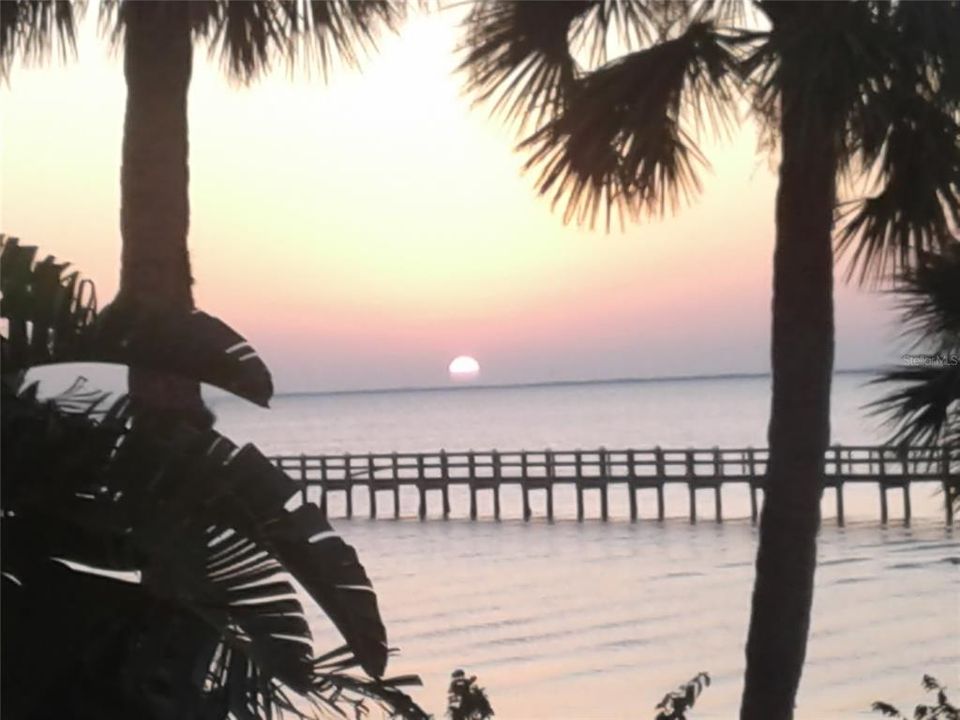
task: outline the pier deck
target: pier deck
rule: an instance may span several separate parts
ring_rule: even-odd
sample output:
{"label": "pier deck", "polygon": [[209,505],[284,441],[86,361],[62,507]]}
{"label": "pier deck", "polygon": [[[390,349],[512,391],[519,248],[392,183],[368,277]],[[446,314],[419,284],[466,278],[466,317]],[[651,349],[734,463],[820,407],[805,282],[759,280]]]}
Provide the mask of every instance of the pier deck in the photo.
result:
{"label": "pier deck", "polygon": [[[545,492],[547,519],[554,518],[554,488],[565,483],[576,488],[577,519],[584,520],[584,492],[596,489],[600,494],[600,519],[609,519],[608,493],[612,485],[627,486],[631,520],[638,519],[638,492],[656,491],[658,519],[665,518],[664,487],[671,483],[687,486],[690,522],[697,522],[696,492],[705,490],[713,492],[716,522],[723,521],[722,486],[738,483],[749,486],[752,522],[758,520],[758,491],[763,491],[768,455],[766,448],[654,448],[642,449],[481,451],[443,451],[428,453],[386,453],[276,456],[270,460],[302,484],[305,502],[311,488],[318,488],[324,509],[328,493],[345,493],[346,517],[352,517],[354,488],[363,488],[368,493],[371,518],[378,518],[377,495],[382,492],[393,493],[393,516],[400,517],[400,487],[411,486],[418,490],[420,519],[427,518],[427,493],[440,492],[444,518],[451,513],[449,489],[458,484],[469,489],[470,519],[478,518],[478,492],[492,491],[494,518],[501,518],[501,488],[510,484],[520,487],[524,519],[532,518],[530,493]],[[835,495],[837,522],[844,525],[844,486],[851,483],[877,484],[881,523],[889,520],[887,492],[894,489],[902,492],[904,521],[911,521],[910,485],[919,482],[940,482],[948,499],[960,484],[960,451],[955,449],[915,447],[839,446],[830,447],[825,456],[826,485]],[[943,503],[946,523],[953,524],[952,502]]]}

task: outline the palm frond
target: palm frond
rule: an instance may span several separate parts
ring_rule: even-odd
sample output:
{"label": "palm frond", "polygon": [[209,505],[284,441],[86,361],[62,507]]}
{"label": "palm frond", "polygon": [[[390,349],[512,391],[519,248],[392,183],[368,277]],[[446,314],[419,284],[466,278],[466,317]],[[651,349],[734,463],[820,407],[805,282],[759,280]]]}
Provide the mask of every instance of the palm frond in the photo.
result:
{"label": "palm frond", "polygon": [[591,11],[596,12],[601,4],[587,1],[501,2],[489,0],[474,5],[465,22],[465,40],[460,49],[464,56],[459,69],[467,73],[467,91],[475,97],[477,102],[492,102],[493,113],[501,113],[511,122],[533,118],[543,119],[562,107],[565,94],[571,89],[576,73],[576,64],[570,52],[568,38],[573,20]]}
{"label": "palm frond", "polygon": [[706,165],[691,133],[683,127],[684,122],[724,129],[732,120],[736,95],[735,73],[738,60],[730,40],[708,20],[692,22],[681,36],[630,54],[578,79],[561,113],[521,143],[520,148],[532,152],[526,168],[541,167],[537,185],[541,194],[551,195],[554,205],[566,200],[565,221],[594,224],[602,207],[609,226],[612,210],[635,217],[643,211],[662,213],[698,190],[697,167]]}
{"label": "palm frond", "polygon": [[[380,675],[386,660],[386,641],[369,580],[354,553],[316,512],[285,509],[298,487],[251,447],[240,450],[216,433],[182,426],[162,437],[129,427],[129,414],[66,413],[55,401],[39,402],[30,387],[16,394],[5,384],[1,411],[4,465],[2,566],[5,577],[15,578],[25,603],[4,604],[4,625],[23,624],[40,607],[60,607],[68,623],[76,620],[57,598],[34,602],[35,596],[67,591],[89,617],[80,625],[101,636],[108,624],[119,645],[110,656],[142,684],[162,672],[180,690],[130,691],[122,702],[170,703],[177,693],[189,693],[199,705],[220,704],[238,717],[269,717],[272,706],[298,712],[312,705],[337,709],[339,703],[378,702],[410,718],[423,718],[415,704],[396,688],[412,678],[379,681],[350,674],[355,666]],[[352,648],[322,660],[312,660],[312,635],[291,576],[327,611]],[[112,579],[104,586],[49,565],[54,557],[89,569],[140,574],[127,614],[111,622],[90,610],[89,605],[115,608]],[[40,628],[22,638],[35,645]]]}
{"label": "palm frond", "polygon": [[899,52],[904,55],[904,64],[917,70],[917,80],[928,85],[929,89],[939,94],[945,102],[960,103],[960,43],[956,42],[960,34],[960,3],[956,0],[945,0],[941,2],[910,2],[893,4],[890,10],[893,22],[898,29],[902,41],[899,45]]}
{"label": "palm frond", "polygon": [[914,367],[905,367],[888,370],[873,382],[893,383],[902,386],[873,404],[875,411],[888,415],[892,428],[890,443],[912,445],[934,444],[938,442],[957,442],[960,438],[960,351],[956,350],[954,355],[943,355],[941,362],[937,354],[931,356],[931,364]]}
{"label": "palm frond", "polygon": [[97,315],[97,299],[95,289],[90,281],[81,279],[77,272],[66,274],[67,264],[58,262],[51,256],[36,262],[37,247],[21,246],[16,238],[8,238],[0,233],[0,290],[3,296],[0,306],[0,315],[8,322],[8,333],[3,344],[3,358],[4,374],[57,359],[67,361],[79,358],[86,350],[86,343]]}
{"label": "palm frond", "polygon": [[[278,59],[292,68],[301,63],[307,70],[316,66],[326,78],[337,62],[356,67],[364,53],[375,48],[376,40],[382,31],[395,31],[406,12],[406,4],[397,0],[199,0],[189,3],[191,25],[196,38],[207,42],[211,57],[217,58],[229,77],[247,84],[270,70]],[[122,36],[125,21],[124,2],[109,0],[101,6],[101,27],[111,35],[115,45]]]}
{"label": "palm frond", "polygon": [[[860,282],[889,277],[917,265],[924,256],[937,252],[950,243],[960,221],[960,115],[941,106],[937,99],[927,98],[908,89],[905,93],[890,90],[872,96],[878,100],[864,109],[877,119],[887,117],[886,127],[874,132],[877,138],[868,141],[877,147],[876,171],[879,176],[879,192],[851,204],[841,215],[842,226],[838,236],[838,251],[850,254],[849,276],[859,275]],[[873,152],[869,145],[865,145],[864,157],[869,161]]]}
{"label": "palm frond", "polygon": [[744,3],[739,0],[654,0],[579,0],[530,2],[486,0],[475,4],[464,22],[464,41],[459,49],[463,58],[459,69],[467,74],[466,90],[479,103],[490,103],[492,113],[502,115],[509,124],[521,127],[529,122],[535,129],[562,110],[567,96],[575,90],[575,80],[585,73],[608,62],[614,56],[648,47],[681,36],[692,22],[709,17],[722,25],[741,16]]}
{"label": "palm frond", "polygon": [[917,351],[915,363],[887,371],[874,382],[894,383],[897,388],[873,404],[875,411],[886,415],[892,428],[892,442],[931,444],[941,442],[949,446],[960,447],[960,241],[954,240],[943,253],[924,257],[919,267],[904,274],[895,292],[900,296],[905,335],[912,340],[912,349]]}
{"label": "palm frond", "polygon": [[[359,666],[375,678],[383,674],[387,658],[386,636],[371,583],[353,549],[337,536],[318,507],[297,502],[301,488],[252,446],[239,448],[213,430],[200,430],[184,424],[130,426],[129,407],[123,397],[98,413],[106,398],[77,384],[61,397],[39,402],[35,385],[23,387],[22,372],[38,361],[111,359],[136,363],[145,355],[161,370],[219,367],[230,376],[229,364],[257,358],[241,338],[215,319],[198,313],[143,325],[141,316],[124,307],[98,317],[93,293],[81,294],[77,273],[63,278],[65,265],[50,258],[36,263],[36,249],[3,237],[0,287],[8,334],[3,338],[2,429],[4,480],[2,486],[3,571],[19,578],[52,558],[113,572],[139,572],[150,603],[173,607],[202,645],[179,649],[200,668],[187,675],[205,680],[216,691],[232,684],[245,690],[230,700],[230,710],[249,717],[265,692],[271,703],[283,703],[283,688],[324,703],[311,662],[311,634],[290,577],[324,610],[348,642]],[[226,344],[228,360],[215,357]],[[197,621],[209,631],[206,636],[195,629]],[[144,669],[157,662],[152,654]]]}
{"label": "palm frond", "polygon": [[36,262],[37,249],[0,234],[0,314],[8,323],[8,333],[0,345],[4,375],[30,367],[59,362],[105,362],[165,371],[217,386],[262,406],[267,406],[273,390],[270,374],[262,360],[245,339],[220,320],[200,311],[188,313],[169,313],[155,309],[114,304],[99,312],[94,285],[51,257]]}
{"label": "palm frond", "polygon": [[838,251],[851,257],[848,277],[865,284],[889,278],[919,263],[925,254],[938,252],[960,225],[960,51],[952,37],[960,30],[960,2],[871,4],[856,44],[859,53],[847,63],[859,80],[855,100],[846,116],[843,141],[848,172],[864,180],[867,196],[845,204],[839,215]]}
{"label": "palm frond", "polygon": [[64,59],[76,53],[76,26],[85,9],[86,3],[82,0],[4,0],[0,14],[0,78],[8,80],[13,61],[18,57],[28,62],[40,62],[55,51]]}
{"label": "palm frond", "polygon": [[[300,487],[251,445],[239,448],[214,431],[193,432],[181,427],[176,436],[161,444],[145,433],[133,434],[121,444],[112,460],[108,487],[123,498],[124,514],[134,518],[144,546],[153,546],[172,536],[183,536],[189,542],[200,533],[205,538],[203,558],[196,557],[190,571],[186,546],[175,551],[185,580],[213,584],[212,597],[218,598],[218,606],[243,604],[240,615],[233,618],[242,629],[248,630],[242,612],[251,600],[268,601],[287,599],[293,592],[279,577],[284,573],[292,575],[340,631],[370,676],[382,676],[387,660],[386,636],[371,583],[353,548],[337,536],[317,506],[307,503],[288,511],[289,502],[299,495]],[[275,642],[287,637],[310,637],[302,622],[277,618],[275,623],[289,623],[273,634]],[[184,525],[173,532],[173,517],[201,525],[191,528]],[[149,489],[139,487],[141,477],[153,478]]]}
{"label": "palm frond", "polygon": [[917,267],[904,273],[894,291],[900,298],[899,305],[904,322],[904,333],[915,336],[916,344],[941,349],[960,344],[960,238],[952,240],[942,252],[924,256]]}

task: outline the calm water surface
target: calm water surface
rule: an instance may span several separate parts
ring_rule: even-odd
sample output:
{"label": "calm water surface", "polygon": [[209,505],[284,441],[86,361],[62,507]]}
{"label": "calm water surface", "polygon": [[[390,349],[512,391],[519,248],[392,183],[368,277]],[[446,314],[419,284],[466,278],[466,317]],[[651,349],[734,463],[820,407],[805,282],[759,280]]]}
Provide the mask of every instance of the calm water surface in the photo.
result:
{"label": "calm water surface", "polygon": [[[557,493],[558,521],[518,521],[519,499],[504,491],[505,520],[467,522],[465,497],[452,493],[455,517],[449,521],[339,520],[336,528],[356,547],[376,586],[392,644],[403,650],[391,663],[391,673],[419,672],[426,686],[415,693],[424,706],[441,715],[449,671],[461,666],[481,677],[500,718],[649,718],[662,693],[703,669],[715,680],[698,703],[695,718],[735,718],[741,682],[757,531],[749,524],[746,491],[724,490],[725,524],[685,522],[686,492],[679,488],[667,495],[668,520],[662,524],[649,519],[655,512],[653,497],[641,497],[641,522],[632,525],[626,519],[626,494],[611,493],[612,523],[574,522],[573,491]],[[268,454],[297,453],[485,449],[764,445],[769,386],[766,377],[446,391],[281,396],[265,412],[229,398],[213,401],[223,432],[239,441],[252,441]],[[944,525],[934,487],[918,487],[913,493],[914,526],[879,526],[876,488],[847,490],[847,528],[835,527],[832,498],[825,498],[813,627],[797,714],[800,719],[875,717],[866,711],[873,699],[885,699],[908,709],[921,700],[920,675],[928,671],[956,688],[960,666],[960,543]],[[861,408],[877,395],[865,375],[838,375],[834,385],[833,441],[848,444],[880,442],[884,431]],[[319,613],[315,622],[321,646],[336,642]],[[413,494],[401,498],[404,516],[417,512]],[[704,492],[700,516],[712,518],[712,499]],[[588,493],[587,514],[596,517],[599,501]],[[892,519],[900,516],[899,498],[890,493]],[[358,491],[355,508],[362,517],[367,499]],[[489,512],[490,499],[481,496],[480,512]],[[542,499],[534,495],[534,513],[542,512]]]}

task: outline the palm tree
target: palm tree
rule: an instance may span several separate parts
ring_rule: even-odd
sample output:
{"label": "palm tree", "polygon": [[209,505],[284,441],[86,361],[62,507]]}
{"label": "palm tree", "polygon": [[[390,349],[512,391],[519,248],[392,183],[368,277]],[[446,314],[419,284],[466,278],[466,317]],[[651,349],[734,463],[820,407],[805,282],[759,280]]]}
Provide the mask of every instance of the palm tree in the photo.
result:
{"label": "palm tree", "polygon": [[[379,30],[395,28],[405,9],[399,0],[203,0],[184,2],[108,0],[101,5],[101,25],[111,31],[112,41],[122,46],[127,94],[122,151],[121,204],[122,266],[117,304],[187,313],[194,307],[187,240],[189,225],[187,103],[195,42],[205,41],[231,78],[247,84],[266,72],[279,59],[292,63],[303,60],[318,64],[325,74],[337,63],[356,64],[361,51],[372,46]],[[0,19],[0,71],[7,78],[14,57],[43,58],[56,46],[64,56],[75,49],[75,16],[86,8],[83,0],[15,0],[5,3]],[[211,423],[195,381],[136,367],[129,372],[129,388],[136,407],[150,408],[151,415],[188,417],[201,428]]]}
{"label": "palm tree", "polygon": [[[466,18],[463,64],[468,90],[523,133],[519,148],[530,156],[526,168],[538,168],[537,190],[564,207],[563,220],[591,224],[662,214],[698,190],[697,171],[707,163],[697,147],[698,130],[722,131],[734,121],[744,99],[780,158],[773,267],[772,400],[768,434],[770,454],[761,522],[741,713],[743,720],[791,718],[802,669],[810,621],[825,454],[829,439],[829,405],[834,346],[833,297],[834,239],[852,255],[851,269],[865,282],[909,266],[947,241],[949,225],[960,220],[960,3],[799,3],[715,1],[673,2],[610,0],[523,3],[491,1],[475,4]],[[849,200],[841,204],[838,190],[849,191]]]}

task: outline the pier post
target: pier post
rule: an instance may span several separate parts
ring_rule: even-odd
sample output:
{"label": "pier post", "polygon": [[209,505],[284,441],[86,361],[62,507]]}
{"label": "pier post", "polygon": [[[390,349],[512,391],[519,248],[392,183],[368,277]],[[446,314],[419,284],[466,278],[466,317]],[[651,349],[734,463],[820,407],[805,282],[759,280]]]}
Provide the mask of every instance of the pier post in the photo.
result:
{"label": "pier post", "polygon": [[549,448],[545,452],[546,476],[547,476],[546,493],[547,519],[552,522],[554,519],[554,500],[553,493],[555,473],[554,454]]}
{"label": "pier post", "polygon": [[449,471],[449,463],[446,451],[441,449],[440,454],[441,476],[442,483],[441,490],[443,509],[443,515],[444,519],[448,518],[450,513],[449,488],[449,482],[450,478]]}
{"label": "pier post", "polygon": [[839,527],[843,527],[845,523],[843,490],[844,484],[842,479],[837,479],[835,488],[836,496],[837,519]]}
{"label": "pier post", "polygon": [[942,470],[943,478],[942,482],[944,495],[946,525],[952,526],[954,517],[953,510],[954,494],[952,484],[950,481],[950,453],[945,446],[940,449],[942,461]]}
{"label": "pier post", "polygon": [[350,453],[346,453],[344,457],[344,479],[346,494],[346,516],[349,520],[353,515],[353,481],[351,465],[351,457]]}
{"label": "pier post", "polygon": [[327,459],[325,455],[321,455],[320,460],[321,486],[321,492],[322,490],[320,507],[321,513],[324,519],[327,519],[328,515],[327,502],[327,478],[328,474],[327,469]]}
{"label": "pier post", "polygon": [[474,451],[470,450],[467,457],[469,482],[470,504],[470,520],[477,520],[477,501],[475,479],[476,481],[476,464]]}
{"label": "pier post", "polygon": [[325,489],[322,494],[320,499],[319,510],[321,516],[324,520],[328,520],[327,494]]}
{"label": "pier post", "polygon": [[305,455],[301,453],[299,459],[299,463],[301,486],[301,495],[303,504],[308,503],[307,469],[306,464],[306,459]]}
{"label": "pier post", "polygon": [[370,519],[376,519],[377,515],[377,507],[376,490],[374,482],[375,474],[375,465],[372,453],[367,456],[368,474],[369,504]]}
{"label": "pier post", "polygon": [[693,450],[688,448],[685,453],[685,462],[689,499],[689,506],[690,524],[697,523],[696,493],[695,482],[695,472],[694,465]]}
{"label": "pier post", "polygon": [[658,516],[659,521],[665,520],[665,509],[664,486],[666,475],[666,467],[663,452],[660,446],[656,446],[654,451],[655,455],[655,459],[657,482],[656,488],[657,494]]}
{"label": "pier post", "polygon": [[417,486],[419,494],[419,502],[418,515],[420,520],[425,520],[427,513],[425,481],[425,477],[424,456],[420,453],[417,457],[417,467],[418,477]]}
{"label": "pier post", "polygon": [[399,520],[400,514],[400,484],[399,467],[398,454],[394,451],[391,456],[394,502],[394,518]]}
{"label": "pier post", "polygon": [[[878,480],[880,497],[881,517],[881,523],[885,526],[888,522],[888,514],[887,491],[885,475],[885,466],[882,449],[878,451]],[[870,454],[871,458],[873,454],[871,450]]]}
{"label": "pier post", "polygon": [[715,474],[716,484],[714,488],[715,500],[715,520],[719,523],[723,522],[722,513],[722,482],[724,473],[719,448],[714,445],[713,452],[714,476]]}
{"label": "pier post", "polygon": [[605,448],[601,447],[599,451],[599,470],[602,483],[600,488],[601,494],[601,518],[604,522],[608,521],[609,514],[608,509],[608,494],[609,482],[608,459],[607,453]]}
{"label": "pier post", "polygon": [[902,447],[898,449],[899,458],[901,462],[901,468],[903,484],[902,486],[904,510],[904,524],[909,526],[912,512],[911,508],[910,485],[909,456],[909,452],[908,448]]}
{"label": "pier post", "polygon": [[499,452],[495,450],[491,454],[492,462],[492,468],[494,480],[494,514],[496,520],[500,520],[501,516],[500,497],[501,473],[501,465]]}
{"label": "pier post", "polygon": [[526,451],[521,451],[520,457],[521,461],[521,486],[523,510],[523,518],[526,522],[530,520],[532,513],[529,500],[529,490],[527,482],[528,476],[528,459]]}
{"label": "pier post", "polygon": [[629,450],[627,454],[628,470],[628,488],[629,496],[630,516],[631,522],[636,522],[638,517],[637,490],[635,483],[636,476],[635,459],[635,454],[634,450]]}
{"label": "pier post", "polygon": [[579,450],[575,452],[576,493],[577,509],[577,520],[582,522],[584,518],[584,504],[582,478],[582,454]]}
{"label": "pier post", "polygon": [[753,446],[748,446],[745,451],[747,460],[747,470],[751,509],[751,523],[755,525],[758,519],[758,505],[756,491],[756,485],[757,481],[755,464],[754,451]]}

